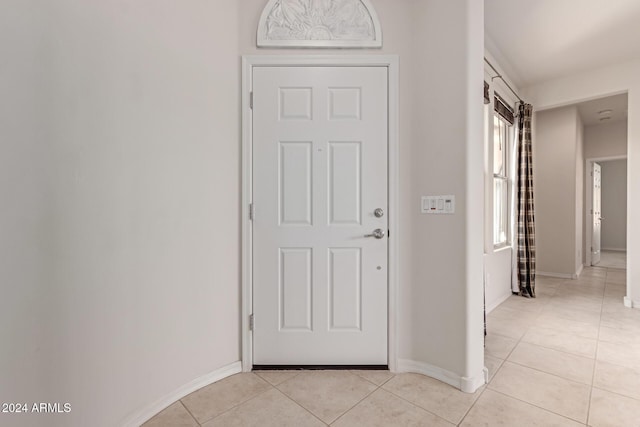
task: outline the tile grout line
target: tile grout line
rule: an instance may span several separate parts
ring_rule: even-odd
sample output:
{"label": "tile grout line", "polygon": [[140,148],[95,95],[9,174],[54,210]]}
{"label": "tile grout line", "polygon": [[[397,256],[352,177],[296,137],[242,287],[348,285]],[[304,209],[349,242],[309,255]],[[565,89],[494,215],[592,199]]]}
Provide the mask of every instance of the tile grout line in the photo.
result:
{"label": "tile grout line", "polygon": [[[289,400],[309,414],[316,419],[326,426],[329,426],[329,424],[325,422],[308,409],[288,395],[281,390],[275,385],[272,385],[273,388],[282,395]],[[281,384],[290,380],[291,379],[296,378],[294,377],[279,383]]]}
{"label": "tile grout line", "polygon": [[[221,413],[210,418],[202,422],[200,425],[207,423],[223,415],[244,404],[255,399],[260,396],[269,391],[271,389],[266,389],[265,391],[259,392],[255,395],[234,405]],[[266,383],[270,387],[274,388],[274,386],[267,381],[263,379],[258,375],[252,372],[248,373],[256,376]],[[241,375],[244,373],[234,374],[235,375]],[[183,404],[186,409],[186,406],[183,402]],[[196,418],[196,422],[200,423],[199,422]]]}
{"label": "tile grout line", "polygon": [[483,389],[464,414],[461,419],[461,420],[455,425],[459,427],[464,421],[468,415],[470,411],[474,408],[477,403],[488,388],[488,383],[485,383],[484,389]]}
{"label": "tile grout line", "polygon": [[522,400],[522,399],[515,397],[495,389],[489,389],[493,392],[504,396],[508,398],[513,399],[520,402],[544,411],[561,417],[584,425],[589,425],[585,422],[581,422],[562,414],[557,413],[549,409],[539,406],[536,404]]}
{"label": "tile grout line", "polygon": [[352,374],[367,381],[376,386],[377,387],[357,402],[351,407],[345,411],[341,414],[329,424],[327,425],[332,425],[352,410],[357,406],[363,401],[370,396],[375,392],[381,388],[382,387],[378,385],[355,374]]}
{"label": "tile grout line", "polygon": [[[509,360],[512,354],[515,350],[522,342],[527,343],[527,342],[526,341],[522,341],[524,337],[529,331],[534,326],[529,326],[525,332],[517,341],[513,348],[512,349],[504,360],[499,369],[497,370],[492,379],[493,380],[504,367],[506,362],[514,363]],[[565,416],[561,414],[557,414],[557,413],[544,408],[540,407],[529,402],[524,401],[504,393],[500,393],[500,392],[492,388],[490,388],[490,384],[488,382],[485,389],[489,389],[493,391],[497,392],[511,398],[513,398],[526,404],[528,404],[534,406],[538,408],[557,415],[570,420],[575,421],[577,421],[573,419]],[[556,294],[561,285],[555,289],[555,290],[553,294],[550,298],[544,305],[543,309],[549,304],[551,300]],[[587,422],[588,420],[589,410],[588,408],[587,411]],[[472,406],[472,407],[476,404],[477,400],[476,400]],[[585,421],[584,426],[589,425]],[[539,317],[542,312],[543,311],[540,311],[538,317]],[[564,379],[565,378],[560,377],[556,375],[556,377]],[[539,371],[540,372],[546,373],[547,372]],[[534,323],[537,319],[537,317],[534,321]],[[527,368],[531,369],[535,368],[531,368],[527,367]],[[547,374],[552,375],[554,374],[551,374],[547,373]],[[520,366],[524,366],[519,364],[518,364]],[[594,365],[595,367],[595,362]]]}
{"label": "tile grout line", "polygon": [[598,354],[600,343],[600,332],[602,321],[602,316],[604,308],[604,298],[606,291],[606,279],[609,273],[609,269],[606,269],[604,281],[605,281],[605,287],[603,288],[602,301],[599,320],[598,325],[598,329],[596,341],[596,350],[594,364],[592,373],[592,377],[591,386],[589,392],[589,398],[587,408],[587,420],[586,424],[589,425],[589,422],[591,414],[591,405],[593,393],[595,379],[596,369],[598,362]]}
{"label": "tile grout line", "polygon": [[182,401],[182,399],[178,400],[178,401],[182,407],[183,407],[196,423],[199,426],[201,426],[201,424],[195,417]]}
{"label": "tile grout line", "polygon": [[[452,422],[437,414],[419,405],[408,400],[402,396],[399,395],[391,390],[385,389],[383,387],[383,390],[411,405],[420,409],[436,417],[445,421],[450,424],[454,424]],[[422,374],[413,373],[416,375],[424,376],[425,378],[434,379],[434,378],[426,376]],[[446,385],[450,386],[449,384]]]}

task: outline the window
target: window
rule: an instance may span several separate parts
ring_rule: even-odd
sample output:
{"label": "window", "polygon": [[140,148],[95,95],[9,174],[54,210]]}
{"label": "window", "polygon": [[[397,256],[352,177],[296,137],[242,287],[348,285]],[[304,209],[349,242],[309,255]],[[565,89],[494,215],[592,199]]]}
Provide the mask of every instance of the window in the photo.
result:
{"label": "window", "polygon": [[508,242],[509,228],[509,164],[508,159],[510,131],[512,125],[496,111],[493,118],[493,126],[494,130],[493,135],[493,243],[495,247],[499,247],[506,246]]}

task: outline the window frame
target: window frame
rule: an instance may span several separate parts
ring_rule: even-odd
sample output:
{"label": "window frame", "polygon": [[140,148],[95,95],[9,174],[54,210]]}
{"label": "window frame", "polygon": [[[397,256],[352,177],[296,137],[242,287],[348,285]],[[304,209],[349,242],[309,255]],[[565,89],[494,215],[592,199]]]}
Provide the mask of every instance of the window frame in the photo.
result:
{"label": "window frame", "polygon": [[[494,109],[491,116],[491,125],[492,129],[491,154],[493,159],[491,179],[491,186],[493,193],[493,203],[491,207],[492,217],[492,229],[491,242],[494,250],[512,246],[511,235],[511,196],[513,183],[511,171],[512,167],[510,160],[513,148],[514,134],[514,125],[510,123]],[[504,146],[502,150],[502,174],[495,173],[495,156],[496,144],[502,141],[496,141],[496,131],[495,127],[500,124],[504,124]],[[501,200],[502,216],[504,228],[504,238],[497,241],[496,237],[502,224],[498,223],[496,215],[497,200],[496,185],[497,180],[503,182],[503,188]],[[502,138],[502,133],[498,132],[498,138]]]}

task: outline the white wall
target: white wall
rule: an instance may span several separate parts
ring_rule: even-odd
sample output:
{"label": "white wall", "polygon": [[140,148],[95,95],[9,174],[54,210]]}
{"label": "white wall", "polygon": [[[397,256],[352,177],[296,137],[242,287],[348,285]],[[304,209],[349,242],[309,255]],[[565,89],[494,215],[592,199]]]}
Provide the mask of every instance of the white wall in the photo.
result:
{"label": "white wall", "polygon": [[[402,306],[411,308],[403,316],[401,326],[407,336],[401,344],[401,356],[469,377],[481,376],[483,354],[482,287],[483,219],[478,213],[483,205],[483,104],[481,88],[483,84],[483,4],[474,0],[454,2],[439,0],[417,2],[412,24],[415,28],[414,48],[416,63],[412,111],[415,132],[411,158],[413,199],[408,207],[414,216],[411,245],[405,252],[406,257],[410,252],[414,258],[410,290],[401,296]],[[419,196],[429,194],[455,194],[457,198],[457,214],[452,216],[423,216],[418,213]]]}
{"label": "white wall", "polygon": [[[129,1],[92,2],[64,0],[53,3],[15,2],[1,9],[3,58],[12,57],[9,79],[2,78],[3,95],[8,91],[13,104],[4,106],[2,116],[12,120],[3,127],[2,192],[15,201],[10,210],[3,209],[2,262],[10,263],[8,270],[2,269],[2,283],[12,288],[11,298],[1,298],[13,307],[2,311],[3,345],[12,350],[2,355],[2,401],[71,402],[71,414],[47,417],[47,426],[120,426],[127,417],[191,381],[239,359],[239,169],[237,17],[235,0],[213,2]],[[30,426],[42,422],[24,415],[20,421]],[[11,339],[5,336],[5,325],[10,326]],[[46,134],[41,131],[40,121],[46,121]]]}
{"label": "white wall", "polygon": [[576,273],[577,253],[583,246],[577,246],[578,234],[582,235],[582,221],[578,226],[577,217],[582,215],[582,208],[577,211],[577,163],[579,118],[576,106],[574,106],[536,112],[533,123],[534,187],[536,226],[536,269],[541,274],[550,274],[571,277]]}
{"label": "white wall", "polygon": [[622,120],[611,123],[586,126],[584,132],[585,153],[584,154],[586,159],[600,158],[618,156],[627,156],[627,129],[628,127],[627,120]]}
{"label": "white wall", "polygon": [[[49,271],[50,238],[48,208],[49,147],[46,135],[45,86],[46,70],[42,55],[47,39],[44,33],[44,15],[38,1],[9,0],[0,3],[0,73],[0,252],[0,402],[17,402],[46,401],[50,387],[45,377],[50,368],[45,361],[47,336],[51,330],[46,318],[49,305],[47,295],[50,288]],[[35,425],[32,418],[23,414],[11,415],[0,412],[0,425],[29,426]]]}
{"label": "white wall", "polygon": [[[25,55],[10,71],[21,79],[2,89],[24,104],[13,105],[15,127],[4,128],[12,140],[5,173],[12,182],[24,171],[31,171],[17,192],[3,184],[2,191],[18,199],[9,218],[2,217],[9,237],[25,246],[7,249],[12,266],[7,276],[18,289],[12,301],[20,310],[2,311],[10,324],[31,324],[20,337],[7,340],[23,347],[11,355],[34,365],[20,372],[13,360],[2,359],[2,371],[16,371],[3,379],[13,398],[20,389],[27,400],[71,402],[72,413],[52,418],[49,425],[115,426],[193,380],[239,360],[240,203],[239,100],[240,54],[255,53],[255,28],[265,0],[175,2],[164,0],[93,2],[63,0],[49,4],[13,2],[17,16],[3,13],[2,40],[10,41],[11,57]],[[401,59],[400,171],[401,236],[399,353],[405,368],[443,377],[470,391],[483,381],[482,314],[482,218],[474,207],[482,205],[482,66],[483,14],[481,1],[374,1],[382,22],[386,47],[381,51],[320,51],[339,54],[398,53]],[[422,194],[456,194],[457,215],[430,217],[419,214],[419,201]],[[46,124],[45,138],[39,139],[41,118]],[[320,52],[280,50],[280,54]],[[45,66],[33,66],[34,59],[46,61]]]}
{"label": "white wall", "polygon": [[625,304],[640,307],[640,264],[634,261],[640,258],[640,224],[630,219],[640,217],[640,60],[616,65],[546,82],[523,89],[524,96],[531,100],[538,109],[550,108],[605,96],[627,92],[629,96],[628,115],[628,174],[627,178],[628,200],[627,215],[628,219],[627,230],[627,254],[628,258],[627,279],[627,296],[625,300]]}
{"label": "white wall", "polygon": [[576,146],[575,165],[576,173],[574,178],[576,190],[575,193],[575,241],[574,252],[575,256],[574,269],[575,274],[579,276],[584,264],[584,255],[583,251],[584,245],[584,199],[584,182],[585,178],[584,171],[585,160],[584,153],[584,126],[579,113],[576,118]]}
{"label": "white wall", "polygon": [[626,250],[627,208],[627,159],[611,161],[601,162],[602,172],[602,215],[603,219],[602,224],[601,248],[607,250]]}

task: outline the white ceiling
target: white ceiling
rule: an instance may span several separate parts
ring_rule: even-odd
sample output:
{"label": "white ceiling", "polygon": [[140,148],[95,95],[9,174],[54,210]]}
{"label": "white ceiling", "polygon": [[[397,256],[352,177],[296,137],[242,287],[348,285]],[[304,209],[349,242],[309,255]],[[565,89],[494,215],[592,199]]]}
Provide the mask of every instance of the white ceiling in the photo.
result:
{"label": "white ceiling", "polygon": [[[626,94],[617,95],[593,100],[576,104],[584,126],[599,125],[628,119],[627,118],[628,100],[628,95]],[[608,116],[609,120],[600,120]],[[605,110],[611,110],[610,113]]]}
{"label": "white ceiling", "polygon": [[570,75],[583,71],[640,58],[640,0],[485,0],[485,46],[516,84],[520,88],[551,79]]}

